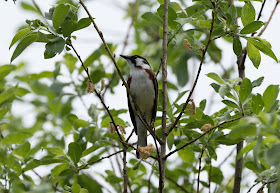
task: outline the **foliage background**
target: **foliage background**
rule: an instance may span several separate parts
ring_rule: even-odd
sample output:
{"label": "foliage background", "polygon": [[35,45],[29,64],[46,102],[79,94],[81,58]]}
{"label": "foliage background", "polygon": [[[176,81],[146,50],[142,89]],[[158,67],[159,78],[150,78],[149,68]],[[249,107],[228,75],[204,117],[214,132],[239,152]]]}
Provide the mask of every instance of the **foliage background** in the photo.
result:
{"label": "foliage background", "polygon": [[[117,2],[107,0],[101,4],[99,1],[88,2],[88,7],[92,8],[94,17],[95,17],[107,41],[111,42],[115,45],[123,42],[125,33],[122,29],[127,29],[129,23],[129,19],[125,19],[127,2],[121,1]],[[17,5],[13,5],[12,1],[5,2],[1,1],[0,6],[1,21],[5,27],[1,32],[1,64],[8,64],[13,53],[7,49],[14,34],[16,29],[24,23],[26,19],[36,19],[37,15],[24,11]],[[45,60],[43,58],[44,46],[38,44],[30,47],[17,59],[12,63],[20,63],[20,61],[26,61],[26,67],[14,74],[38,73],[47,70],[53,71],[55,68],[55,62],[63,60],[62,54],[53,59]],[[212,62],[207,58],[195,92],[194,99],[197,105],[202,100],[206,98],[213,103],[213,107],[206,106],[206,112],[212,113],[225,106],[220,102],[220,98],[217,94],[213,95],[213,90],[209,85],[209,79],[204,75],[210,72],[215,72],[222,75],[224,70],[218,65]],[[262,54],[262,63],[259,69],[255,69],[249,60],[246,61],[246,75],[249,79],[254,80],[261,76],[265,76],[263,84],[253,92],[263,93],[264,89],[270,84],[279,84],[279,80],[278,76],[279,68],[272,59]],[[82,58],[86,58],[100,45],[100,41],[92,27],[88,27],[81,31],[74,34],[79,38],[74,43]],[[30,105],[15,101],[12,110],[12,115],[21,116],[24,120],[20,120],[16,117],[10,117],[11,120],[20,125],[22,124],[25,128],[33,127],[33,121],[38,120],[38,113],[44,118],[44,111],[46,110],[41,107],[36,109],[36,114]],[[268,29],[262,37],[266,39],[272,44],[273,50],[276,54],[280,52],[280,47],[275,40],[278,36],[279,27],[276,23],[280,21],[278,9]],[[105,100],[107,105],[117,109],[122,108],[126,109],[126,98],[125,89],[119,85],[114,91],[116,95],[106,95]],[[235,62],[236,58],[233,52],[230,44],[228,44],[223,40],[218,40],[217,44],[222,50],[223,57],[220,63],[227,69],[231,67],[236,68]],[[75,113],[79,119],[88,120],[89,118],[87,111],[81,107],[83,105],[79,99],[74,99],[73,106]],[[193,80],[199,61],[195,59],[188,63],[189,80]],[[138,51],[144,56],[156,50],[152,44],[150,49],[147,44],[143,45],[138,42],[140,48]],[[87,107],[92,103],[98,104],[97,99],[91,95],[86,95],[82,97]],[[153,57],[147,58],[156,70],[159,63],[159,53]],[[273,6],[273,3],[267,3],[266,8],[267,12],[264,12],[262,19],[266,21]],[[47,2],[41,3],[40,1],[40,6],[45,13],[53,3]],[[130,53],[130,50],[135,47],[133,39],[133,35],[130,35],[130,41],[129,45],[126,49],[126,53]],[[175,76],[169,73],[169,80],[177,86],[177,81]],[[105,56],[99,61],[108,65],[112,70],[110,62]],[[170,100],[174,101],[176,97],[176,91],[170,90]],[[44,126],[50,135],[53,131],[53,126],[46,124]],[[227,147],[217,151],[219,155],[229,151]],[[11,78],[15,75],[11,75],[9,81],[10,85],[14,85],[18,82]],[[71,81],[70,77],[66,78],[57,77],[62,82]],[[190,88],[191,81],[181,89],[185,90]],[[237,78],[236,70],[231,73],[231,78]],[[35,99],[27,94],[25,100],[30,101]],[[127,114],[119,116],[128,122]],[[213,165],[221,162],[222,156],[218,156],[218,162],[213,162]],[[260,3],[255,1],[256,11],[260,7]],[[158,6],[154,0],[155,5],[151,7],[154,12]],[[73,140],[70,136],[66,141],[66,145]],[[80,11],[81,18],[86,16],[84,12]],[[121,52],[120,45],[115,53]],[[61,72],[67,74],[63,66]],[[44,80],[50,85],[52,80]],[[104,165],[110,162],[106,161],[99,164]],[[64,91],[70,91],[74,87],[63,90]],[[145,53],[143,51],[146,45],[148,47]],[[98,177],[104,184],[105,181]],[[125,67],[123,72],[127,74]],[[92,167],[91,171],[95,168],[100,168],[98,167]],[[60,143],[55,140],[51,142]],[[231,166],[227,165],[226,170]],[[21,1],[25,3],[31,1]],[[77,62],[77,68],[80,63]],[[20,4],[21,0],[16,3]],[[79,80],[74,77],[75,81]],[[28,115],[25,114],[27,109]],[[33,174],[29,174],[36,178]],[[121,60],[120,63],[125,63]],[[71,104],[64,104],[67,106]]]}

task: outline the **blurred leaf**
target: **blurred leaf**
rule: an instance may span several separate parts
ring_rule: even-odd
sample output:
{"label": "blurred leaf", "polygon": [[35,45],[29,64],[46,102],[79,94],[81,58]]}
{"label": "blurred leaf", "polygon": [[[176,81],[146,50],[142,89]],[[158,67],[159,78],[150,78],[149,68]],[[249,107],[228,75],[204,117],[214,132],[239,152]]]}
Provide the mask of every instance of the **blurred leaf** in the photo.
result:
{"label": "blurred leaf", "polygon": [[73,183],[72,188],[72,193],[80,193],[81,187],[78,183]]}
{"label": "blurred leaf", "polygon": [[71,54],[70,53],[66,53],[64,56],[64,60],[66,65],[71,73],[74,71],[76,66],[75,65],[78,59]]}
{"label": "blurred leaf", "polygon": [[277,145],[273,145],[272,147],[265,151],[264,157],[267,163],[271,166],[279,166],[280,154],[279,148],[280,150],[280,144],[275,144]]}
{"label": "blurred leaf", "polygon": [[66,156],[66,155],[63,151],[62,149],[55,147],[46,147],[45,149],[51,153],[57,155]]}
{"label": "blurred leaf", "polygon": [[30,143],[27,141],[24,142],[24,143],[20,145],[16,148],[13,150],[13,153],[22,157],[26,157],[27,156],[29,151],[30,151]]}
{"label": "blurred leaf", "polygon": [[179,151],[178,152],[179,156],[185,161],[191,163],[194,161],[195,157],[194,153],[192,149],[193,148],[187,147],[185,147],[185,148]]}
{"label": "blurred leaf", "polygon": [[53,181],[57,181],[57,179],[60,173],[69,168],[69,163],[63,163],[65,164],[61,164],[54,167],[51,171],[53,179]]}
{"label": "blurred leaf", "polygon": [[161,18],[154,14],[150,12],[147,12],[145,13],[141,16],[142,18],[147,20],[159,26],[162,26],[163,24],[163,22]]}
{"label": "blurred leaf", "polygon": [[254,66],[258,69],[259,66],[261,61],[261,56],[259,50],[253,45],[248,41],[247,44],[247,50],[249,59],[251,60]]}
{"label": "blurred leaf", "polygon": [[243,122],[242,121],[242,125],[241,122],[240,124],[241,120],[238,125],[234,127],[228,135],[229,138],[232,139],[236,139],[240,137],[252,136],[256,135],[256,125],[252,123],[251,124],[247,124]]}
{"label": "blurred leaf", "polygon": [[11,72],[17,68],[13,65],[2,65],[0,68],[0,80],[1,80]]}
{"label": "blurred leaf", "polygon": [[81,187],[86,189],[91,193],[91,192],[98,193],[102,193],[101,185],[89,176],[88,176],[85,174],[80,174],[82,175],[78,175],[78,182]]}
{"label": "blurred leaf", "polygon": [[264,92],[263,97],[263,99],[265,110],[266,111],[268,112],[271,108],[276,100],[279,92],[279,85],[269,85]]}
{"label": "blurred leaf", "polygon": [[68,154],[73,162],[74,162],[75,166],[78,163],[82,155],[82,149],[79,143],[75,142],[73,142],[69,144],[68,147]]}
{"label": "blurred leaf", "polygon": [[169,150],[171,150],[174,143],[174,134],[172,131],[167,137],[167,143]]}
{"label": "blurred leaf", "polygon": [[61,26],[68,14],[70,9],[70,6],[68,5],[61,4],[56,7],[55,7],[52,17],[53,26],[56,30]]}
{"label": "blurred leaf", "polygon": [[89,154],[102,147],[109,146],[111,145],[111,142],[103,140],[98,140],[100,141],[96,141],[93,145],[82,152],[82,156],[80,157],[83,157]]}
{"label": "blurred leaf", "polygon": [[1,145],[16,144],[20,144],[24,143],[24,141],[28,138],[32,137],[32,134],[28,132],[21,131],[17,131],[19,132],[10,133],[6,136],[3,139],[1,143],[3,144]]}
{"label": "blurred leaf", "polygon": [[[221,181],[222,183],[224,176],[223,178],[223,174],[222,171],[217,167],[213,167],[212,165],[211,170],[211,182],[213,182],[217,184],[221,184]],[[205,168],[208,172],[209,174],[210,169],[209,165],[208,167],[207,165]]]}

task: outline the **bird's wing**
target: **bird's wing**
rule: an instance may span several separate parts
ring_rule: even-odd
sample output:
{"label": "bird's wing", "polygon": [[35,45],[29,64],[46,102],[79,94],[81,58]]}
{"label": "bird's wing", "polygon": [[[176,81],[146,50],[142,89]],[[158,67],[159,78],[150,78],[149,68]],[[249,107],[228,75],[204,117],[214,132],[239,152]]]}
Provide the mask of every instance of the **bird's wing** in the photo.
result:
{"label": "bird's wing", "polygon": [[157,109],[158,99],[158,84],[155,74],[153,80],[153,81],[155,92],[154,106],[153,107],[152,118],[151,122],[155,122],[156,118]]}
{"label": "bird's wing", "polygon": [[[127,91],[127,98],[129,110],[130,115],[132,123],[134,127],[136,133],[137,135],[137,126],[135,118],[134,111],[131,104],[129,94]],[[130,89],[131,78],[130,76],[128,80],[127,84],[128,82],[128,86]]]}

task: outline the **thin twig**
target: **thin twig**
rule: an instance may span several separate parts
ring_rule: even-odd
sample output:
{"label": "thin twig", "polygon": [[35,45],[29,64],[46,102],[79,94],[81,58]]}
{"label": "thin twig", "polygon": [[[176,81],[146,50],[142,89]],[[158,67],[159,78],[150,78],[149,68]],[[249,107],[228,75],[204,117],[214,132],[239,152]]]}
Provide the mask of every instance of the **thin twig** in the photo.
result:
{"label": "thin twig", "polygon": [[165,175],[166,179],[173,183],[184,192],[187,193],[189,193],[184,187],[180,185],[174,180],[170,177]]}
{"label": "thin twig", "polygon": [[256,35],[260,37],[267,28],[267,27],[272,19],[273,16],[279,3],[279,1],[277,0],[273,10],[270,15],[270,16],[268,20],[262,29],[258,34],[259,35]]}
{"label": "thin twig", "polygon": [[124,183],[124,188],[123,193],[127,193],[128,191],[127,192],[128,182],[127,167],[126,156],[127,152],[127,148],[128,147],[124,146],[123,153],[123,176],[124,180],[123,185]]}
{"label": "thin twig", "polygon": [[279,179],[277,178],[274,179],[266,182],[258,189],[257,193],[259,193],[263,192],[264,187],[269,184],[277,182]]}
{"label": "thin twig", "polygon": [[186,101],[183,106],[179,114],[173,124],[172,124],[167,132],[167,136],[169,135],[171,131],[175,128],[184,112],[190,100],[196,86],[198,81],[199,76],[201,71],[202,65],[204,61],[207,50],[211,41],[211,38],[214,26],[215,14],[215,2],[212,2],[213,8],[212,15],[212,19],[211,24],[210,31],[207,43],[205,49],[203,51],[201,60],[197,74],[197,75],[191,90]]}
{"label": "thin twig", "polygon": [[209,177],[209,193],[211,192],[211,188],[212,174],[212,164],[211,159],[210,157],[209,171],[208,177],[209,175],[208,179]]}
{"label": "thin twig", "polygon": [[[167,47],[168,47],[170,43],[176,36],[181,30],[183,26],[184,25],[180,25],[180,26],[173,36],[170,38],[169,39],[167,43]],[[162,59],[164,58],[161,58],[161,61],[157,71],[155,74],[156,74],[156,78],[157,77],[159,73],[162,66],[162,62],[163,60]]]}
{"label": "thin twig", "polygon": [[251,191],[254,187],[260,183],[261,182],[255,182],[257,183],[253,184],[247,192],[247,193],[251,192]]}
{"label": "thin twig", "polygon": [[203,147],[201,151],[201,153],[199,157],[199,166],[198,171],[197,186],[197,193],[199,193],[199,189],[200,179],[201,166],[201,162],[203,154],[205,150],[205,147]]}
{"label": "thin twig", "polygon": [[223,125],[227,123],[230,123],[240,119],[244,117],[239,117],[231,120],[225,121],[217,125],[206,132],[202,134],[196,138],[189,142],[188,142],[179,148],[176,149],[168,153],[165,157],[165,159],[178,151],[185,148],[187,146],[195,142],[199,139],[201,138],[211,131],[222,126]]}
{"label": "thin twig", "polygon": [[151,185],[151,178],[153,174],[154,171],[152,167],[153,167],[153,165],[157,162],[154,162],[151,168],[152,168],[151,171],[151,172],[148,179],[148,193],[150,193]]}
{"label": "thin twig", "polygon": [[103,160],[104,159],[110,158],[111,157],[119,153],[123,152],[123,150],[120,150],[116,152],[107,156],[101,157],[100,159],[91,161],[92,162],[89,162],[86,164],[78,168],[78,172],[79,171],[86,168],[90,165],[94,164]]}
{"label": "thin twig", "polygon": [[230,159],[231,154],[232,155],[236,148],[231,149],[233,150],[227,155],[229,156],[226,156],[224,160],[218,165],[218,169],[219,168],[226,162],[229,157]]}

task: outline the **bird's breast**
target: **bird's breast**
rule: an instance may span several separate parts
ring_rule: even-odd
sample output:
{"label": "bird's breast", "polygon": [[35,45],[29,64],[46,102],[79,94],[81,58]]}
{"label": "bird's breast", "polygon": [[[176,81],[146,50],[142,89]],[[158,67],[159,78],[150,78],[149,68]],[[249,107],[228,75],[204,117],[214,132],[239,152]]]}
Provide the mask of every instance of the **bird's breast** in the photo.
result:
{"label": "bird's breast", "polygon": [[135,98],[137,104],[142,112],[142,113],[146,113],[146,114],[151,112],[154,105],[155,94],[154,85],[153,81],[150,78],[148,73],[144,70],[138,70],[134,72],[131,72],[131,78],[130,89],[132,93]]}

